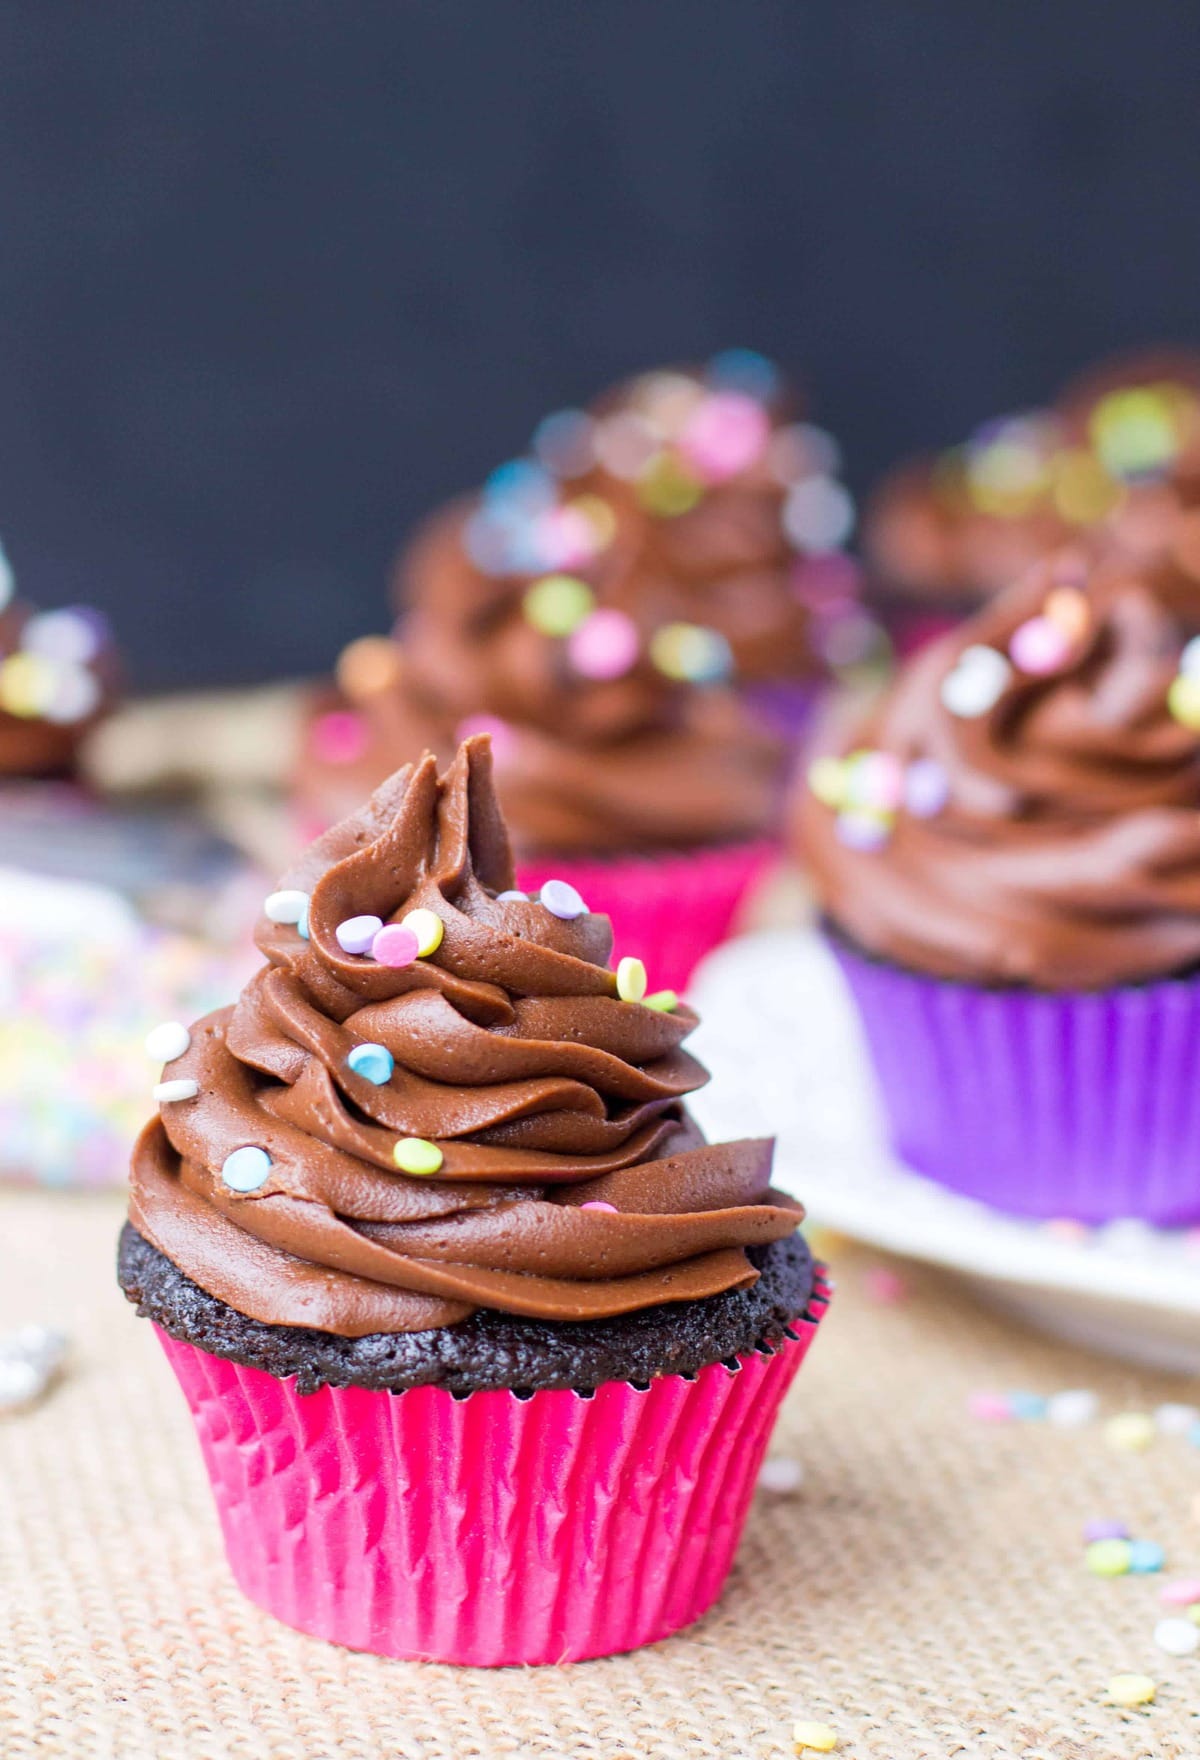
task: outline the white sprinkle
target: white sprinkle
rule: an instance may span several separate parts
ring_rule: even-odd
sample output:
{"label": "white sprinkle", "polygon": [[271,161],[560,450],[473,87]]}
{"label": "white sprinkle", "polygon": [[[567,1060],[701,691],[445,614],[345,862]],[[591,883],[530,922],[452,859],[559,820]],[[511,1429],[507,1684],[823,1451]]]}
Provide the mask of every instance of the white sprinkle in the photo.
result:
{"label": "white sprinkle", "polygon": [[1177,1402],[1166,1402],[1156,1408],[1153,1414],[1155,1424],[1160,1434],[1168,1436],[1186,1436],[1200,1420],[1200,1411],[1193,1405]]}
{"label": "white sprinkle", "polygon": [[528,902],[528,896],[525,892],[517,890],[507,890],[496,895],[496,902],[510,902],[515,901]]}
{"label": "white sprinkle", "polygon": [[181,1022],[170,1021],[159,1024],[145,1038],[145,1051],[148,1058],[161,1064],[172,1062],[185,1053],[190,1048],[191,1036],[189,1031]]}
{"label": "white sprinkle", "polygon": [[1099,1407],[1098,1396],[1090,1389],[1072,1389],[1060,1392],[1048,1398],[1046,1406],[1046,1419],[1050,1424],[1064,1428],[1079,1428],[1091,1423],[1096,1418]]}
{"label": "white sprinkle", "polygon": [[1170,1655],[1183,1656],[1195,1652],[1200,1645],[1200,1628],[1189,1619],[1176,1617],[1163,1619],[1154,1626],[1153,1638],[1156,1645]]}
{"label": "white sprinkle", "polygon": [[32,1363],[44,1376],[58,1372],[65,1360],[69,1344],[68,1336],[60,1330],[36,1323],[25,1323],[13,1332],[0,1337],[0,1361],[19,1359]]}
{"label": "white sprinkle", "polygon": [[0,1413],[21,1410],[33,1404],[46,1389],[47,1378],[32,1361],[20,1358],[0,1359]]}
{"label": "white sprinkle", "polygon": [[309,894],[299,889],[285,889],[274,892],[267,897],[264,904],[264,911],[269,920],[278,924],[296,924],[301,921],[309,904]]}
{"label": "white sprinkle", "polygon": [[963,651],[955,665],[943,679],[940,694],[943,705],[954,715],[961,718],[974,718],[988,713],[1002,695],[1012,674],[1012,667],[1007,658],[996,649],[980,644],[972,644]]}
{"label": "white sprinkle", "polygon": [[787,1495],[798,1490],[803,1482],[804,1473],[802,1465],[797,1461],[788,1457],[777,1456],[769,1458],[763,1463],[758,1476],[758,1485],[761,1490],[780,1495]]}
{"label": "white sprinkle", "polygon": [[199,1092],[199,1085],[195,1080],[188,1078],[179,1078],[157,1083],[152,1092],[155,1102],[177,1102],[195,1098]]}

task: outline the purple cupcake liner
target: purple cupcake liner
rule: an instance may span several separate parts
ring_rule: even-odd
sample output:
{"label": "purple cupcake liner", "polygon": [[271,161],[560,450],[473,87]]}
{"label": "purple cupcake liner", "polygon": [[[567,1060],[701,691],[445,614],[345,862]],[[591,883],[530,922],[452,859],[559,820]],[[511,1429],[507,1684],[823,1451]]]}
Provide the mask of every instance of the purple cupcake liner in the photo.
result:
{"label": "purple cupcake liner", "polygon": [[833,936],[830,942],[862,1017],[896,1153],[909,1167],[965,1195],[1014,1214],[1097,1223],[1128,1216],[1171,1227],[1200,1219],[1200,975],[1093,993],[1058,994],[1009,988],[985,989],[924,976],[867,956]]}

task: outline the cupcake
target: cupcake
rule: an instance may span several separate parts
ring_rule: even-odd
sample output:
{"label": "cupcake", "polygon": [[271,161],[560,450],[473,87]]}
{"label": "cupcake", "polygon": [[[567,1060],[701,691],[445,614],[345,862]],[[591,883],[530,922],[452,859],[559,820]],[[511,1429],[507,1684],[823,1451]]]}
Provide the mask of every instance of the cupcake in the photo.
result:
{"label": "cupcake", "polygon": [[863,541],[873,579],[893,623],[898,620],[910,646],[934,624],[965,614],[1066,542],[1097,537],[1166,590],[1189,594],[1200,584],[1200,512],[1200,437],[1200,358],[1178,351],[1159,351],[1101,363],[1067,387],[1053,407],[989,421],[961,445],[933,459],[917,459],[889,474],[866,506]]}
{"label": "cupcake", "polygon": [[1200,1220],[1200,1114],[1193,1075],[1200,1052],[1200,680],[1200,591],[1189,620],[1121,562],[1090,563],[1077,551],[1047,559],[965,625],[917,654],[847,745],[813,760],[799,820],[834,949],[861,1013],[897,1153],[911,1166],[948,1186],[1015,1214],[1096,1222],[1129,1215],[1164,1225]]}
{"label": "cupcake", "polygon": [[732,1558],[775,1412],[811,1340],[828,1292],[797,1230],[799,1206],[770,1188],[771,1143],[706,1144],[683,1103],[707,1077],[682,1046],[696,1018],[670,996],[646,995],[638,961],[609,969],[610,925],[560,892],[535,901],[517,892],[486,739],[471,739],[441,778],[430,755],[390,779],[362,811],[321,838],[267,900],[257,939],[267,961],[233,1008],[161,1032],[160,1111],[134,1150],[130,1220],[120,1241],[119,1282],[155,1327],[195,1417],[235,1576],[249,1597],[300,1630],[383,1655],[487,1665],[565,1661],[633,1648],[691,1623],[718,1596]]}
{"label": "cupcake", "polygon": [[39,612],[16,599],[12,572],[0,548],[0,788],[6,779],[65,776],[73,771],[81,740],[115,699],[119,669],[107,624],[99,612],[82,606]]}

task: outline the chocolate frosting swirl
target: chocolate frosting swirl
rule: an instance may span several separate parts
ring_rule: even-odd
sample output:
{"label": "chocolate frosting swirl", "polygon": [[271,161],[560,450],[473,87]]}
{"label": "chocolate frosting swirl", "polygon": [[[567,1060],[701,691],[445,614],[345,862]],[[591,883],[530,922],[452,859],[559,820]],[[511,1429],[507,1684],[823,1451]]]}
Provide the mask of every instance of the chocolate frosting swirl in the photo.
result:
{"label": "chocolate frosting swirl", "polygon": [[[308,937],[263,918],[257,936],[267,962],[235,1006],[202,1020],[167,1074],[197,1083],[196,1098],[165,1102],[134,1150],[131,1221],[199,1286],[252,1319],[355,1336],[450,1326],[479,1307],[560,1322],[601,1318],[750,1285],[758,1277],[743,1249],[789,1236],[801,1217],[798,1205],[770,1189],[770,1141],[707,1146],[681,1102],[707,1075],[682,1047],[696,1016],[681,1004],[668,1012],[617,998],[608,918],[588,914],[562,921],[538,901],[512,896],[512,856],[493,790],[489,743],[468,740],[442,779],[431,755],[395,775],[358,814],[322,837],[282,884],[309,894]],[[342,951],[336,927],[363,913],[394,921],[416,908],[432,909],[445,926],[435,954],[398,968]],[[220,1173],[228,1155],[252,1145],[271,1157],[266,1182],[250,1194],[231,1191]],[[433,1178],[399,1173],[392,1153],[399,1138],[435,1143],[443,1159]],[[395,1061],[392,1077],[378,1086],[349,1067],[349,1051],[364,1042],[385,1047]]]}
{"label": "chocolate frosting swirl", "polygon": [[[814,766],[802,798],[799,830],[832,922],[869,950],[922,972],[975,982],[1031,985],[1047,989],[1098,989],[1180,973],[1200,960],[1200,721],[1183,646],[1200,623],[1200,590],[1186,620],[1144,582],[1115,563],[1089,570],[1078,553],[1063,553],[1043,564],[968,623],[915,656],[846,746],[867,755],[844,768]],[[837,799],[844,785],[860,802]],[[915,811],[907,802],[918,782]]]}

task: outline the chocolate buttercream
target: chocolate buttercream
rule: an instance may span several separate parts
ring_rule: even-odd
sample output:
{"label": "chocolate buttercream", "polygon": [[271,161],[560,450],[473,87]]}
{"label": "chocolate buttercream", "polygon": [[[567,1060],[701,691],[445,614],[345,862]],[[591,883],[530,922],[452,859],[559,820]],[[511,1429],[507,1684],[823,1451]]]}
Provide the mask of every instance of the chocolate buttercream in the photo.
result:
{"label": "chocolate buttercream", "polygon": [[[398,773],[354,816],[324,835],[281,884],[310,896],[305,929],[262,919],[257,938],[267,962],[235,1006],[201,1020],[167,1077],[197,1085],[194,1098],[165,1101],[134,1149],[131,1219],[137,1230],[200,1287],[251,1319],[351,1336],[452,1326],[478,1308],[556,1321],[598,1319],[747,1286],[757,1275],[743,1249],[789,1236],[803,1214],[791,1199],[770,1190],[771,1142],[707,1145],[681,1102],[708,1077],[682,1046],[697,1019],[684,1005],[665,1010],[617,998],[608,919],[586,913],[567,921],[513,890],[512,855],[493,789],[489,741],[468,739],[441,780],[432,755]],[[351,916],[396,921],[414,909],[433,910],[445,927],[435,953],[397,968],[343,950],[335,931]],[[258,1190],[237,1193],[221,1177],[227,1157],[245,1146],[264,1150],[271,1164]],[[393,1150],[404,1137],[436,1145],[442,1161],[432,1178],[398,1172]],[[358,1044],[383,1046],[395,1061],[391,1077],[377,1085],[348,1065]]]}
{"label": "chocolate buttercream", "polygon": [[1184,647],[1200,623],[1200,588],[1192,594],[1190,611],[1117,563],[1093,568],[1075,551],[1050,559],[959,629],[918,654],[840,752],[842,762],[818,761],[802,794],[799,830],[831,922],[866,949],[906,966],[947,978],[1055,989],[1099,989],[1176,974],[1200,963],[1200,692],[1193,677],[1200,656]]}

